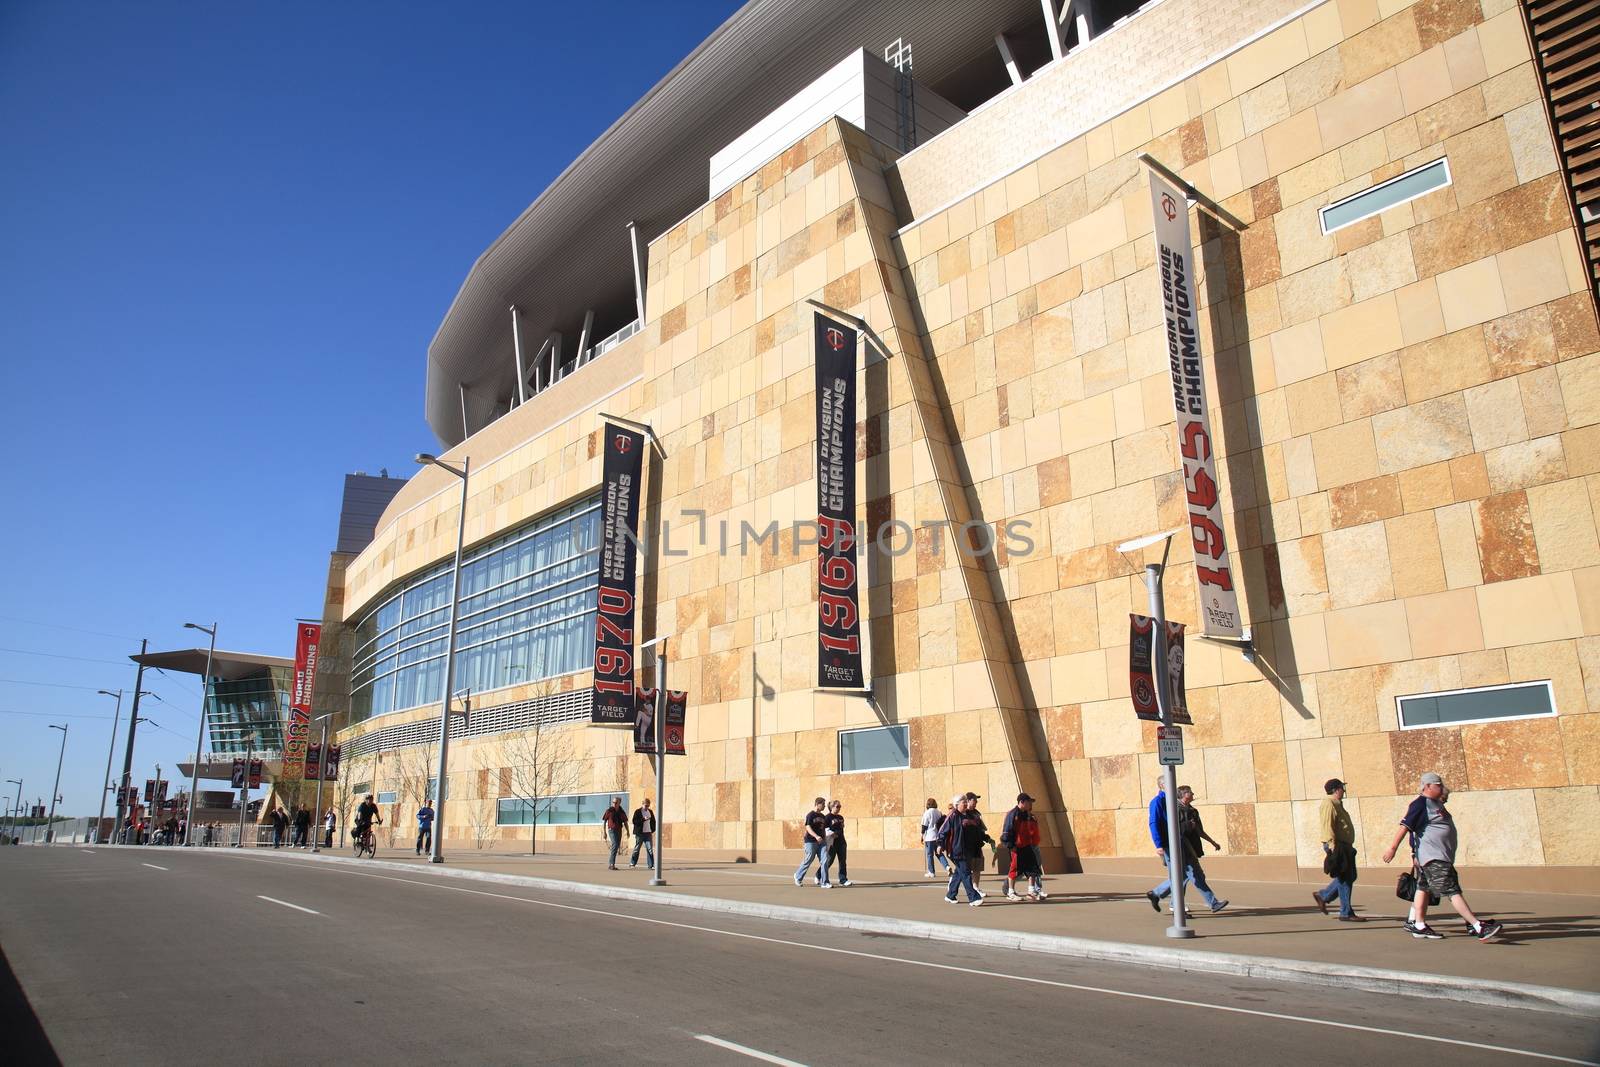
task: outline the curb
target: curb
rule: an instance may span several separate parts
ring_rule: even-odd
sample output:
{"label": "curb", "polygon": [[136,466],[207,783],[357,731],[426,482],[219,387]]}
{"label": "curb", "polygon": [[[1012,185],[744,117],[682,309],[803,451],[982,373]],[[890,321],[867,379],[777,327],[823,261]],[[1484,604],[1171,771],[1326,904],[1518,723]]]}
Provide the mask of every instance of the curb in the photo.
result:
{"label": "curb", "polygon": [[[1458,1001],[1499,1008],[1529,1009],[1591,1018],[1600,1017],[1600,993],[1538,985],[1185,948],[1149,946],[1059,935],[1006,931],[749,902],[467,869],[426,867],[395,861],[309,853],[290,858],[538,889],[808,925],[1016,951],[1023,951],[1118,964],[1307,984],[1382,994]],[[195,850],[201,854],[248,858],[251,853],[232,849],[207,848]],[[100,848],[136,849],[147,846],[96,845]]]}

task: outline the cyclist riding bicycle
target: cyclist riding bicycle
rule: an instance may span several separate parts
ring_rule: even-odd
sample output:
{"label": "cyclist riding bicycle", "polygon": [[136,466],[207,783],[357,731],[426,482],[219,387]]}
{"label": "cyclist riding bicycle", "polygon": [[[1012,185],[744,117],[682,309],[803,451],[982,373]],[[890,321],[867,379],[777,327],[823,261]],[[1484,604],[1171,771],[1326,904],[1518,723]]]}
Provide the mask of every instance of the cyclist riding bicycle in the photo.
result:
{"label": "cyclist riding bicycle", "polygon": [[358,807],[355,817],[355,840],[358,844],[364,841],[374,820],[381,825],[382,820],[372,794],[368,794],[362,804]]}

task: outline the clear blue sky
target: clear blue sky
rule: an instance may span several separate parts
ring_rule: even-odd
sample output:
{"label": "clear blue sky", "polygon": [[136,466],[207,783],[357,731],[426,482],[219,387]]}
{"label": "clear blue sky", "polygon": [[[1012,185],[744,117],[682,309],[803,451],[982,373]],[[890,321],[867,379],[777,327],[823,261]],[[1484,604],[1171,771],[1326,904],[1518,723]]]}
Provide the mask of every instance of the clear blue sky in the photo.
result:
{"label": "clear blue sky", "polygon": [[[110,738],[112,702],[94,690],[134,687],[128,656],[145,636],[157,650],[200,644],[181,623],[219,621],[221,647],[290,656],[295,617],[319,617],[344,472],[411,471],[410,456],[436,444],[422,416],[426,345],[473,260],[576,155],[738,7],[734,0],[693,3],[216,3],[0,1],[0,408],[11,455],[0,471],[0,553],[6,564],[0,607],[0,780],[23,777],[26,797],[48,797],[61,735],[46,724],[71,723],[62,782],[65,814],[95,814]],[[161,728],[140,727],[134,770],[138,782],[191,753],[199,708],[199,679],[147,673],[145,709]]]}

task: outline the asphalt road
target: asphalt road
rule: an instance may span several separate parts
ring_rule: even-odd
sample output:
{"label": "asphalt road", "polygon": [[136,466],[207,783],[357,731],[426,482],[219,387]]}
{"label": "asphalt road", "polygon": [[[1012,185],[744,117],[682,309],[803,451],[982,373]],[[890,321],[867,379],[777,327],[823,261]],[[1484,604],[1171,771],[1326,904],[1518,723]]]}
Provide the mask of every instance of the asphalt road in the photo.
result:
{"label": "asphalt road", "polygon": [[5,849],[0,855],[0,944],[21,996],[0,967],[1,1061],[23,1064],[222,1062],[239,1065],[320,1063],[747,1063],[862,1064],[1005,1061],[1059,1064],[1373,1063],[1404,1057],[1460,1064],[1600,1060],[1600,1022],[1564,1016],[1125,967],[827,930],[493,884],[319,862],[301,856],[59,847]]}

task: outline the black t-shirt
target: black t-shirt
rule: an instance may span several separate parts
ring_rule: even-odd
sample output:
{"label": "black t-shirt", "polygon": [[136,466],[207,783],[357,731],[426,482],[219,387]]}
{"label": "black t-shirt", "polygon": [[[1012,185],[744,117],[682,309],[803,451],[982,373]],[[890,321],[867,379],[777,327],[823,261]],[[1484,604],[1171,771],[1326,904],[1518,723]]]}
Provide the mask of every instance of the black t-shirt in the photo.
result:
{"label": "black t-shirt", "polygon": [[804,820],[806,827],[815,835],[815,839],[820,840],[824,838],[827,822],[827,818],[822,812],[812,811],[807,813]]}
{"label": "black t-shirt", "polygon": [[370,823],[378,813],[378,806],[374,803],[366,802],[358,807],[356,814],[356,819],[358,823]]}
{"label": "black t-shirt", "polygon": [[845,820],[842,814],[828,814],[825,821],[827,829],[833,831],[836,841],[845,841]]}

